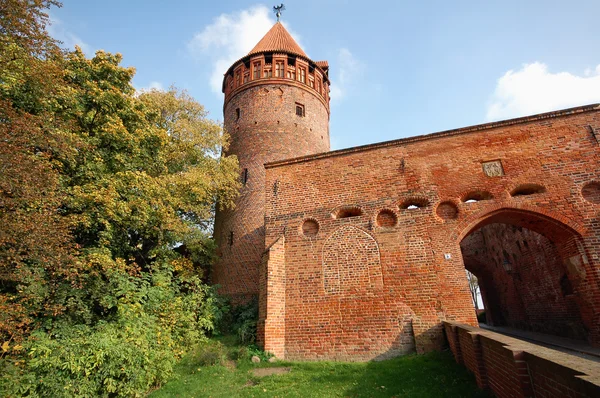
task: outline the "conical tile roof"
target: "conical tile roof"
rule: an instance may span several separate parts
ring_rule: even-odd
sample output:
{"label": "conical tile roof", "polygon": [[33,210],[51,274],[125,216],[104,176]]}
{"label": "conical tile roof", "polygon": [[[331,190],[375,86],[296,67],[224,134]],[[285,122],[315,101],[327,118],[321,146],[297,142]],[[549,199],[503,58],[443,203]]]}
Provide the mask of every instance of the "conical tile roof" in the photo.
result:
{"label": "conical tile roof", "polygon": [[247,55],[264,52],[284,52],[291,53],[308,58],[306,54],[280,22],[277,22]]}

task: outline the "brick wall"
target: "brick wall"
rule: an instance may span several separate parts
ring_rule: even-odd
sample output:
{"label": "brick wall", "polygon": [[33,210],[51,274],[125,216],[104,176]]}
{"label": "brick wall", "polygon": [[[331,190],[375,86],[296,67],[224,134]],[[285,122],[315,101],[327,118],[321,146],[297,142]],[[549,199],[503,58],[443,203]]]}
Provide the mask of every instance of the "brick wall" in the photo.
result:
{"label": "brick wall", "polygon": [[[588,126],[600,127],[600,113],[596,107],[577,109],[412,138],[267,164],[265,182],[265,230],[267,246],[285,236],[285,356],[291,359],[338,359],[361,360],[386,357],[412,351],[423,352],[443,347],[442,320],[453,320],[475,325],[476,319],[467,284],[460,243],[465,237],[489,224],[505,223],[541,234],[551,241],[574,289],[581,320],[591,342],[600,345],[600,290],[599,286],[600,244],[599,206],[592,191],[595,181],[600,181],[600,146]],[[543,268],[530,266],[531,277],[540,276]],[[523,267],[534,262],[524,259]]]}
{"label": "brick wall", "polygon": [[[463,364],[475,375],[477,384],[480,388],[484,388],[488,387],[488,380],[484,362],[482,357],[480,337],[478,334],[471,334],[469,329],[458,328],[456,331],[457,335],[457,339],[452,339],[458,343],[455,348],[456,350],[460,349]],[[454,336],[449,334],[448,336]]]}
{"label": "brick wall", "polygon": [[[321,152],[329,151],[329,109],[324,99],[309,87],[298,82],[272,78],[252,82],[227,98],[224,110],[225,129],[231,136],[231,142],[227,154],[237,154],[241,170],[241,178],[244,183],[235,205],[235,210],[219,210],[216,215],[214,235],[219,247],[220,260],[212,269],[211,282],[221,285],[220,293],[231,296],[236,301],[244,301],[259,294],[259,266],[265,246],[264,223],[265,171],[263,163]],[[304,117],[296,114],[296,104],[304,106]]]}
{"label": "brick wall", "polygon": [[498,334],[493,332],[451,322],[444,322],[444,328],[448,341],[453,341],[455,359],[463,358],[465,366],[475,374],[479,387],[491,390],[498,398],[539,397],[548,398],[571,397],[579,398],[600,396],[600,363]]}
{"label": "brick wall", "polygon": [[258,340],[258,344],[264,347],[264,350],[270,352],[279,358],[285,358],[285,332],[286,328],[285,315],[285,269],[285,239],[282,237],[270,246],[264,254],[260,269],[260,288],[267,293],[259,297],[259,315],[260,321],[257,328]]}
{"label": "brick wall", "polygon": [[588,334],[582,322],[577,299],[577,289],[571,281],[577,279],[576,275],[569,276],[565,261],[552,241],[544,236],[529,229],[498,223],[486,225],[468,236],[460,243],[466,268],[478,276],[485,304],[488,324],[513,327],[585,340]]}

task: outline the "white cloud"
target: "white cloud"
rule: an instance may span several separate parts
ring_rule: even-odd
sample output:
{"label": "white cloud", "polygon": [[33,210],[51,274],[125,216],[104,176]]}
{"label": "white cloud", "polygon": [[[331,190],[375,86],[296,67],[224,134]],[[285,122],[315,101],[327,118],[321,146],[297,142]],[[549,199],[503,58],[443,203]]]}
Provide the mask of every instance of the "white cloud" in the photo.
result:
{"label": "white cloud", "polygon": [[50,23],[47,29],[50,35],[54,38],[61,41],[66,48],[73,49],[78,45],[84,53],[89,56],[93,54],[93,50],[89,44],[85,42],[78,36],[66,28],[61,20],[54,16],[50,14]]}
{"label": "white cloud", "polygon": [[594,70],[587,68],[582,77],[566,72],[550,73],[546,64],[537,62],[529,64],[524,64],[520,71],[509,70],[498,80],[497,85],[488,107],[486,116],[488,120],[498,120],[522,116],[592,103],[600,101],[600,64]]}
{"label": "white cloud", "polygon": [[[188,49],[192,55],[203,60],[209,59],[213,66],[210,81],[210,85],[213,91],[220,94],[223,76],[229,67],[237,60],[249,52],[260,40],[275,23],[271,10],[263,5],[251,7],[251,8],[230,14],[222,14],[214,20],[212,24],[206,26],[192,38],[188,45]],[[289,25],[283,24],[289,32],[299,44],[299,36],[289,29]]]}
{"label": "white cloud", "polygon": [[164,91],[164,87],[163,84],[157,81],[151,81],[147,88],[144,89],[150,90],[154,89]]}
{"label": "white cloud", "polygon": [[339,65],[332,77],[332,80],[330,96],[333,101],[339,101],[345,96],[362,73],[364,68],[362,63],[346,48],[342,48],[338,50],[336,64]]}
{"label": "white cloud", "polygon": [[148,85],[140,88],[136,88],[136,96],[149,91],[154,90],[165,91],[164,85],[160,82],[156,81],[151,81]]}

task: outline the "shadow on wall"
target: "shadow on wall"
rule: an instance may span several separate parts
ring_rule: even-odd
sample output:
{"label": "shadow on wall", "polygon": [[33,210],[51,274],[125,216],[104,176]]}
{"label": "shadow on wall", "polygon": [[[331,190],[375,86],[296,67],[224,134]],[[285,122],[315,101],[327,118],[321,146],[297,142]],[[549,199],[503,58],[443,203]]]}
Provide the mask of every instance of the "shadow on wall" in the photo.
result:
{"label": "shadow on wall", "polygon": [[403,321],[402,333],[399,334],[389,350],[373,358],[373,361],[381,361],[386,360],[400,356],[414,354],[422,354],[434,351],[443,351],[447,349],[447,340],[445,337],[442,323],[432,327],[423,327],[422,322],[415,318],[406,317]]}

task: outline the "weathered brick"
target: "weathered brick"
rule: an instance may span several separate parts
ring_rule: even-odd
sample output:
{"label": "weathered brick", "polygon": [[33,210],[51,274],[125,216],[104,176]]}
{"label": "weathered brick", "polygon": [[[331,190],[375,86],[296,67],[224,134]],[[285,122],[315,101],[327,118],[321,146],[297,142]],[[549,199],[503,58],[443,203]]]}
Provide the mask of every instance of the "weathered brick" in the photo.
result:
{"label": "weathered brick", "polygon": [[[267,349],[289,359],[322,359],[365,360],[439,349],[444,345],[442,321],[451,320],[477,325],[464,267],[478,275],[491,323],[569,336],[600,345],[600,145],[592,133],[600,128],[600,106],[594,105],[331,152],[328,131],[329,109],[327,69],[297,54],[272,52],[249,55],[233,65],[224,78],[224,124],[232,139],[228,152],[239,157],[245,183],[234,210],[218,211],[214,233],[222,254],[210,278],[221,285],[221,291],[241,301],[259,295],[259,342]],[[322,82],[321,91],[296,77],[253,76],[254,63],[284,62],[286,74],[290,64],[303,65]],[[491,376],[484,373],[482,354],[463,351],[458,359],[481,374],[477,382],[511,392],[501,371]],[[483,350],[480,340],[468,343],[460,332],[450,343],[456,353],[464,343]],[[501,363],[506,353],[487,343],[489,363]],[[521,365],[517,353],[508,359],[518,374]],[[247,81],[236,81],[237,73],[249,75]],[[520,381],[522,391],[531,388]]]}

